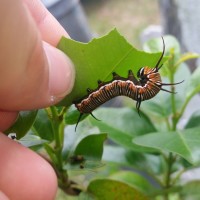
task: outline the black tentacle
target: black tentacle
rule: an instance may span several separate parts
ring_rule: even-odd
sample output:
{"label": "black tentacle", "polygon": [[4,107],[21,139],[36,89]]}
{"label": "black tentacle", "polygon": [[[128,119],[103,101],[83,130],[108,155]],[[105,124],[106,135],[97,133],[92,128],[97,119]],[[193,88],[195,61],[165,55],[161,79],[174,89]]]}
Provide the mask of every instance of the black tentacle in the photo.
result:
{"label": "black tentacle", "polygon": [[184,82],[184,80],[181,81],[176,83],[162,83],[163,86],[167,86],[180,84]]}
{"label": "black tentacle", "polygon": [[164,55],[165,51],[165,43],[163,37],[161,37],[163,42],[163,51],[160,58],[159,59],[155,67],[157,70],[157,71],[164,65],[162,65],[159,67],[161,61]]}
{"label": "black tentacle", "polygon": [[176,94],[178,92],[174,92],[161,88],[159,89],[161,90],[169,93]]}

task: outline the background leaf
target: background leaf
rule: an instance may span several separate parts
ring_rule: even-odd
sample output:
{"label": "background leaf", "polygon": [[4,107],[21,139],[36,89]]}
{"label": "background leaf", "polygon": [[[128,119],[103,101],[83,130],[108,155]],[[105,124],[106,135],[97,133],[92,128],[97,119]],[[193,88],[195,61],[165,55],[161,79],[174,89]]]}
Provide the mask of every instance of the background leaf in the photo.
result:
{"label": "background leaf", "polygon": [[43,144],[48,142],[49,141],[39,138],[41,137],[34,135],[30,135],[28,134],[26,135],[19,140],[19,143],[23,144],[22,145],[31,148],[29,147],[41,146]]}
{"label": "background leaf", "polygon": [[103,152],[103,144],[107,137],[107,134],[101,133],[103,134],[95,134],[87,136],[80,141],[76,148],[74,152],[75,155],[83,155],[85,158],[93,160],[101,160]]}
{"label": "background leaf", "polygon": [[16,133],[17,140],[18,139],[19,139],[25,135],[29,130],[34,122],[37,115],[37,110],[33,110],[31,111],[20,111],[18,117],[16,121],[10,128],[5,131],[6,134],[12,133]]}
{"label": "background leaf", "polygon": [[153,190],[155,190],[151,184],[145,178],[139,174],[133,171],[120,171],[110,176],[109,178],[116,180],[118,180],[122,182],[124,182],[130,185],[136,189],[140,191],[145,194],[147,194],[151,192],[153,192]]}
{"label": "background leaf", "polygon": [[191,117],[190,118],[185,126],[185,129],[190,128],[191,128],[195,127],[200,126],[200,110],[195,111],[197,112],[192,113]]}
{"label": "background leaf", "polygon": [[133,168],[135,171],[135,169],[141,172],[146,172],[149,174],[159,174],[164,171],[162,171],[161,162],[161,158],[160,156],[155,154],[151,154],[147,153],[148,154],[133,151],[133,150],[123,148],[118,146],[110,145],[105,145],[104,147],[103,160],[124,166],[124,167]]}
{"label": "background leaf", "polygon": [[188,84],[186,90],[187,91],[186,94],[186,98],[189,99],[191,98],[200,91],[200,67],[197,67],[195,71],[193,72],[191,77],[189,81],[188,80]]}
{"label": "background leaf", "polygon": [[102,132],[106,132],[108,133],[108,137],[114,141],[114,142],[123,146],[130,149],[137,151],[150,151],[150,149],[140,147],[140,146],[135,145],[132,143],[132,139],[139,135],[141,135],[156,131],[155,127],[147,116],[141,113],[141,117],[140,117],[135,109],[125,108],[100,108],[93,114],[98,117],[97,118],[101,120],[100,122],[96,120],[91,117],[89,117],[89,119],[92,125],[97,126]]}
{"label": "background leaf", "polygon": [[[76,79],[75,84],[73,90],[59,105],[63,105],[68,106],[72,104],[72,101],[77,100],[81,98],[87,94],[86,89],[88,88],[92,89],[96,89],[98,85],[97,82],[99,79],[103,81],[109,81],[113,79],[111,74],[113,71],[117,72],[120,76],[127,77],[129,68],[136,74],[140,67],[147,66],[154,67],[162,53],[158,53],[152,54],[143,52],[136,49],[126,41],[124,37],[119,34],[116,29],[113,30],[107,35],[97,39],[94,39],[90,42],[86,44],[74,41],[70,39],[63,37],[58,45],[58,48],[68,55],[73,62],[75,66],[76,70]],[[166,58],[162,59],[166,61]]]}
{"label": "background leaf", "polygon": [[[170,52],[172,48],[173,50],[174,48],[174,53],[177,55],[181,54],[180,53],[180,46],[177,40],[174,36],[168,35],[167,34],[164,38],[165,46],[165,50],[166,52]],[[158,42],[160,41],[156,38],[154,39],[152,39],[146,42],[143,47],[145,51],[149,52],[153,52],[162,51],[163,48],[162,43],[163,42]]]}
{"label": "background leaf", "polygon": [[195,127],[197,128],[193,128],[180,131],[172,132],[157,133],[153,133],[138,137],[133,140],[135,144],[147,147],[151,147],[163,151],[167,151],[175,153],[186,159],[189,163],[195,164],[199,163],[200,159],[200,127]]}
{"label": "background leaf", "polygon": [[181,199],[186,200],[199,200],[200,198],[200,181],[198,180],[193,181],[189,182],[182,186],[182,189],[179,194],[180,194],[181,198]]}
{"label": "background leaf", "polygon": [[32,128],[34,132],[35,133],[43,139],[50,141],[53,141],[54,138],[54,134],[52,126],[48,116],[45,110],[43,109],[42,109],[38,111],[38,114]]}
{"label": "background leaf", "polygon": [[177,66],[186,61],[192,59],[199,58],[200,55],[196,53],[188,52],[182,55],[181,56],[180,58],[175,65]]}
{"label": "background leaf", "polygon": [[128,200],[147,200],[148,198],[142,193],[136,189],[125,183],[113,180],[105,179],[98,179],[91,182],[90,183],[87,190],[88,192],[93,194],[97,199],[109,200],[113,199]]}

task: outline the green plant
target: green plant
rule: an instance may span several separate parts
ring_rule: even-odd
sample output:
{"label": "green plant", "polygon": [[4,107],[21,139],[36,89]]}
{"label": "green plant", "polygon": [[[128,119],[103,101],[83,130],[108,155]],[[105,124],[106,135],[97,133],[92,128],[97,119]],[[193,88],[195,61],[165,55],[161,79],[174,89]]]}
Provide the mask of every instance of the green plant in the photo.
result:
{"label": "green plant", "polygon": [[[107,81],[112,79],[111,73],[114,71],[126,78],[129,68],[136,74],[139,68],[146,65],[152,68],[162,53],[154,53],[162,50],[162,43],[160,38],[149,41],[145,45],[145,49],[152,53],[147,53],[137,50],[128,43],[117,31],[113,30],[108,35],[85,44],[62,38],[58,48],[62,49],[72,60],[76,67],[76,82],[72,93],[68,96],[58,105],[43,110],[22,112],[19,119],[14,126],[9,129],[6,133],[16,132],[20,142],[36,151],[49,161],[55,170],[58,177],[59,187],[69,195],[78,195],[82,199],[147,199],[198,199],[199,195],[200,181],[191,181],[183,184],[180,178],[183,173],[199,166],[200,134],[199,120],[200,116],[200,111],[193,113],[187,120],[186,126],[180,124],[189,102],[200,90],[200,67],[191,74],[184,61],[198,57],[198,55],[189,53],[181,55],[179,45],[175,38],[168,36],[164,36],[167,56],[163,58],[164,65],[161,71],[162,77],[172,83],[185,79],[184,83],[176,87],[171,86],[171,91],[178,91],[176,95],[167,93],[161,92],[154,98],[141,104],[141,118],[134,107],[133,102],[126,102],[127,108],[98,108],[94,113],[102,122],[97,121],[89,116],[80,123],[77,132],[73,131],[79,115],[74,106],[70,106],[73,100],[85,96],[87,88],[96,89],[98,80]],[[98,176],[94,180],[86,173],[85,179],[88,184],[82,184],[78,175],[86,172]],[[94,173],[98,168],[105,165],[103,172],[99,174]],[[107,137],[111,141],[102,146]],[[28,134],[25,133],[31,128]],[[103,155],[104,162],[101,161]]]}

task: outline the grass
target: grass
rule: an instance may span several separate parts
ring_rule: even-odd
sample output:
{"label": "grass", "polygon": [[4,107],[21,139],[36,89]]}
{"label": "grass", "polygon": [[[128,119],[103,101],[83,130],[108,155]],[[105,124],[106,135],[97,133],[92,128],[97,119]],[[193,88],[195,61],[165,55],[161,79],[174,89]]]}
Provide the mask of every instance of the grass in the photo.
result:
{"label": "grass", "polygon": [[159,25],[160,23],[159,9],[158,0],[100,0],[96,1],[88,0],[84,4],[85,11],[88,18],[89,24],[93,32],[100,36],[105,34],[115,27],[119,30],[119,32],[127,38],[135,47],[140,48],[140,33],[149,25]]}

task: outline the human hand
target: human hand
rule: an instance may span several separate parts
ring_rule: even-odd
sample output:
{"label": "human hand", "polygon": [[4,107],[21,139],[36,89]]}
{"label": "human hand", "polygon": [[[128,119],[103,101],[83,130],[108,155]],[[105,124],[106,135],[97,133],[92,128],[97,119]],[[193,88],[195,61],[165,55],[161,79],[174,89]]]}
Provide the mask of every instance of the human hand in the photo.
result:
{"label": "human hand", "polygon": [[[0,38],[0,78],[1,82],[0,87],[0,131],[7,129],[13,123],[17,116],[19,110],[27,110],[50,106],[56,103],[72,90],[74,79],[74,71],[70,60],[62,52],[55,48],[62,35],[69,36],[53,17],[44,7],[39,0],[2,0],[0,8],[0,23],[1,27]],[[11,140],[3,134],[0,134],[0,200],[7,199],[3,193],[10,199],[20,200],[27,199],[32,200],[54,199],[57,187],[56,175],[50,165],[36,154],[28,149]]]}

